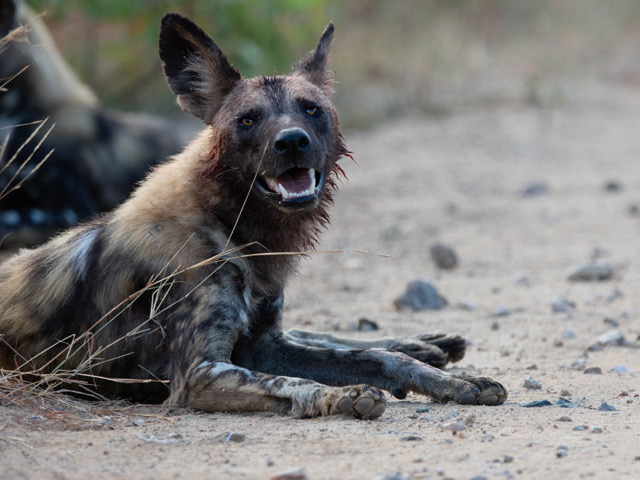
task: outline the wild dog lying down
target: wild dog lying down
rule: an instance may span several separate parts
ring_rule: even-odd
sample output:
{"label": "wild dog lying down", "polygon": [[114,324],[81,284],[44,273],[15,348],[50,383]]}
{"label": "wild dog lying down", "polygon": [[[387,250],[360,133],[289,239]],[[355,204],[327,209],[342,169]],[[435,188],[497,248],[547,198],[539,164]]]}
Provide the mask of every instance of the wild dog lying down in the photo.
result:
{"label": "wild dog lying down", "polygon": [[[56,49],[45,25],[21,0],[0,0],[0,39],[13,31],[12,39],[0,48],[0,85],[15,76],[0,93],[0,146],[9,137],[4,154],[0,160],[0,192],[9,184],[14,185],[25,178],[50,150],[54,150],[52,156],[20,188],[0,200],[0,247],[32,245],[43,242],[54,233],[96,213],[111,210],[122,202],[153,165],[178,152],[193,136],[194,130],[162,118],[113,112],[102,107],[93,92],[78,79]],[[46,130],[55,123],[54,128],[26,168],[17,172]],[[32,123],[50,119],[27,147],[19,150],[38,126]],[[4,167],[14,154],[18,157],[8,168]],[[16,36],[14,32],[22,26],[25,32]]]}
{"label": "wild dog lying down", "polygon": [[[75,336],[91,331],[86,347],[69,357],[75,366],[101,347],[108,346],[90,371],[97,377],[170,380],[170,388],[158,383],[128,384],[96,380],[101,394],[124,396],[140,401],[161,401],[211,411],[272,411],[304,417],[343,414],[369,419],[382,415],[387,403],[381,388],[401,399],[410,391],[428,395],[439,401],[493,405],[502,403],[508,395],[503,387],[490,379],[450,375],[408,355],[442,366],[464,355],[464,340],[440,335],[407,341],[356,342],[302,332],[282,333],[283,290],[300,257],[277,252],[304,252],[312,249],[320,230],[327,224],[339,157],[347,154],[335,110],[330,101],[333,80],[326,63],[334,26],[330,23],[315,49],[288,75],[244,79],[210,38],[188,18],[168,13],[162,20],[159,49],[168,82],[183,109],[204,121],[209,127],[182,153],[155,169],[126,202],[114,212],[69,231],[37,249],[24,251],[0,267],[0,331],[12,348],[2,347],[0,365],[9,369],[23,362],[19,356],[30,359],[57,342],[61,342],[28,363],[36,367],[45,365]],[[160,284],[151,280],[174,274]]]}

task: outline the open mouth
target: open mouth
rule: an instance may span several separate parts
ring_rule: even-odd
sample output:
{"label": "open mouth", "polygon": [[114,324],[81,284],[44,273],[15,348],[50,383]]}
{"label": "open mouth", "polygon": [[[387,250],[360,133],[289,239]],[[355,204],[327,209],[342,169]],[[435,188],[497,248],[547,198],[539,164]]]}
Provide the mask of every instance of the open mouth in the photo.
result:
{"label": "open mouth", "polygon": [[317,172],[312,168],[303,168],[295,167],[288,170],[276,178],[270,177],[265,175],[257,178],[255,183],[259,190],[271,198],[283,204],[298,204],[312,202],[318,198],[324,183],[324,172]]}

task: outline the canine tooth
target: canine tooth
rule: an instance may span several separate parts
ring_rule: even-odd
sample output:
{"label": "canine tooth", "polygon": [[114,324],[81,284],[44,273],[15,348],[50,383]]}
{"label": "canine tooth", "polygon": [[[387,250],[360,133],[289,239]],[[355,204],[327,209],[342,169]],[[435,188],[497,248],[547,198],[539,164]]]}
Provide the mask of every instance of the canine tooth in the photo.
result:
{"label": "canine tooth", "polygon": [[316,181],[315,170],[314,168],[310,168],[309,171],[309,173],[311,181],[310,190],[314,190],[316,186]]}
{"label": "canine tooth", "polygon": [[283,199],[286,199],[290,197],[290,195],[287,191],[282,185],[283,184],[278,183],[278,187],[281,193]]}
{"label": "canine tooth", "polygon": [[278,183],[275,179],[268,177],[264,176],[266,177],[263,177],[267,185],[271,190],[276,191],[277,191],[278,187]]}

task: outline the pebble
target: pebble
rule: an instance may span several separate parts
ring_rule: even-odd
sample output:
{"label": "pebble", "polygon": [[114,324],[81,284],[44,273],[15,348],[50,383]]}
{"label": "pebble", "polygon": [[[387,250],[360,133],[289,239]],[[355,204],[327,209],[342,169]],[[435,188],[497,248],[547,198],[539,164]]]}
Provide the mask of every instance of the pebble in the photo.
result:
{"label": "pebble", "polygon": [[224,443],[235,442],[239,443],[240,442],[244,442],[247,438],[245,434],[236,432],[231,432],[221,435],[221,439]]}
{"label": "pebble", "polygon": [[616,328],[620,326],[620,323],[614,319],[609,317],[605,317],[603,320],[604,323],[612,327]]}
{"label": "pebble", "polygon": [[421,441],[422,439],[421,437],[413,435],[408,435],[410,436],[405,436],[400,438],[401,441]]}
{"label": "pebble", "polygon": [[452,270],[458,266],[458,257],[455,251],[451,246],[444,244],[438,243],[431,246],[430,251],[431,256],[438,269]]}
{"label": "pebble", "polygon": [[563,338],[568,340],[577,338],[576,337],[576,335],[574,331],[569,329],[565,329],[562,334]]}
{"label": "pebble", "polygon": [[541,383],[530,376],[526,376],[528,377],[525,377],[523,386],[528,389],[533,390],[538,390],[542,388],[542,384]]}
{"label": "pebble", "polygon": [[475,424],[476,418],[477,417],[473,414],[470,414],[463,419],[463,422],[466,426],[471,427]]}
{"label": "pebble", "polygon": [[629,368],[623,365],[615,365],[610,371],[610,372],[619,373],[629,373],[633,371],[629,369]]}
{"label": "pebble", "polygon": [[441,296],[435,286],[424,279],[419,279],[411,282],[407,285],[407,289],[405,293],[397,298],[393,303],[397,310],[410,309],[414,311],[431,310],[438,310],[443,308],[447,305],[447,301]]}
{"label": "pebble", "polygon": [[460,415],[459,411],[455,409],[451,409],[444,413],[441,417],[442,421],[455,419],[456,418]]}
{"label": "pebble", "polygon": [[460,432],[466,429],[466,427],[465,423],[461,422],[454,422],[446,426],[446,428],[447,428],[453,432]]}
{"label": "pebble", "polygon": [[556,405],[557,405],[564,408],[577,408],[580,407],[576,404],[566,399],[566,398],[561,397],[556,401]]}
{"label": "pebble", "polygon": [[499,322],[495,321],[493,321],[490,328],[493,330],[499,330],[500,326]]}
{"label": "pebble", "polygon": [[603,430],[602,428],[598,426],[595,426],[591,428],[592,433],[598,434],[603,432]]}
{"label": "pebble", "polygon": [[612,265],[604,263],[598,263],[590,262],[576,269],[568,278],[571,281],[604,281],[613,278],[615,271],[614,267]]}
{"label": "pebble", "polygon": [[533,181],[528,183],[521,189],[520,194],[523,197],[536,197],[545,196],[549,194],[549,188],[547,184],[543,182]]}
{"label": "pebble", "polygon": [[512,463],[514,461],[514,457],[509,455],[505,455],[503,459],[503,462],[506,463]]}
{"label": "pebble", "polygon": [[508,308],[504,307],[499,307],[490,315],[493,317],[503,317],[508,316],[512,313],[511,312]]}
{"label": "pebble", "polygon": [[596,341],[588,347],[588,351],[599,351],[605,348],[611,346],[628,346],[628,343],[624,336],[620,331],[616,329],[612,329],[597,337]]}
{"label": "pebble", "polygon": [[468,301],[464,301],[457,304],[456,307],[459,309],[467,311],[474,311],[477,309],[477,305],[475,303]]}
{"label": "pebble", "polygon": [[357,329],[359,331],[374,331],[379,329],[379,325],[376,322],[364,317],[363,317],[358,320],[358,324]]}
{"label": "pebble", "polygon": [[601,374],[602,372],[601,368],[596,366],[597,367],[591,367],[587,368],[582,372],[585,374]]}
{"label": "pebble", "polygon": [[271,457],[267,457],[266,461],[266,465],[269,466],[274,466],[275,464],[275,460]]}
{"label": "pebble", "polygon": [[636,204],[631,204],[628,209],[629,214],[633,216],[637,216],[640,215],[640,205]]}
{"label": "pebble", "polygon": [[573,431],[583,431],[588,429],[588,426],[586,425],[578,425],[573,428]]}
{"label": "pebble", "polygon": [[551,301],[551,308],[553,313],[569,313],[573,311],[576,307],[576,303],[570,300],[562,298],[557,298]]}
{"label": "pebble", "polygon": [[562,389],[560,393],[560,396],[565,397],[570,397],[572,395],[570,391],[566,389]]}
{"label": "pebble", "polygon": [[604,188],[605,192],[616,193],[622,191],[623,187],[621,183],[619,181],[615,180],[610,180],[605,183]]}
{"label": "pebble", "polygon": [[551,406],[552,404],[550,401],[545,399],[545,400],[534,401],[523,404],[522,407],[529,408],[534,407],[538,407]]}
{"label": "pebble", "polygon": [[568,447],[565,445],[559,445],[557,449],[556,455],[558,458],[562,458],[567,456],[568,454]]}
{"label": "pebble", "polygon": [[416,409],[416,413],[428,413],[430,411],[430,407],[424,406],[425,407],[420,407]]}
{"label": "pebble", "polygon": [[598,407],[598,411],[616,411],[616,408],[613,406],[605,402],[602,402],[600,406]]}
{"label": "pebble", "polygon": [[563,422],[572,422],[572,419],[570,417],[566,416],[562,416],[557,419],[556,420],[556,421]]}
{"label": "pebble", "polygon": [[301,468],[296,470],[281,473],[270,477],[270,480],[306,480],[309,478],[305,468]]}

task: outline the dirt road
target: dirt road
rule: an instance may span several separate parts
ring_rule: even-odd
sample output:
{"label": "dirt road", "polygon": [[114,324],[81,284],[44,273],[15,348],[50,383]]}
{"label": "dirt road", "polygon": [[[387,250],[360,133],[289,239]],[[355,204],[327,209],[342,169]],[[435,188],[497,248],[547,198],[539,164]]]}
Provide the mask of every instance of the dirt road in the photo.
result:
{"label": "dirt road", "polygon": [[[0,403],[0,478],[170,478],[261,479],[304,468],[308,479],[529,478],[640,478],[640,351],[633,345],[640,331],[640,134],[640,91],[616,85],[575,90],[553,110],[521,105],[487,106],[435,118],[405,118],[373,132],[346,134],[359,166],[343,161],[349,179],[337,199],[331,226],[319,250],[365,250],[371,254],[317,254],[308,259],[287,293],[286,326],[322,331],[339,329],[341,334],[372,338],[376,336],[408,336],[431,331],[459,332],[470,340],[468,354],[452,371],[488,375],[502,382],[511,393],[506,404],[497,408],[432,404],[428,398],[412,396],[403,401],[391,400],[386,414],[376,422],[341,418],[301,420],[269,415],[209,414],[146,408],[102,409],[87,404],[87,411],[55,412]],[[427,277],[450,302],[444,310],[418,313],[396,312],[392,303],[410,280]],[[568,282],[571,271],[594,258],[615,268],[615,279],[599,282]],[[429,257],[429,246],[440,241],[455,247],[461,264],[454,271],[438,271]],[[628,343],[585,353],[597,337],[616,328]],[[355,332],[360,316],[379,323],[379,332]],[[540,390],[522,386],[528,375],[541,384]],[[524,189],[538,183],[540,195],[522,195]],[[564,312],[552,312],[553,301],[565,299]],[[554,405],[526,408],[525,403],[544,400]],[[599,366],[601,374],[582,372]],[[603,402],[616,410],[600,411]]]}

